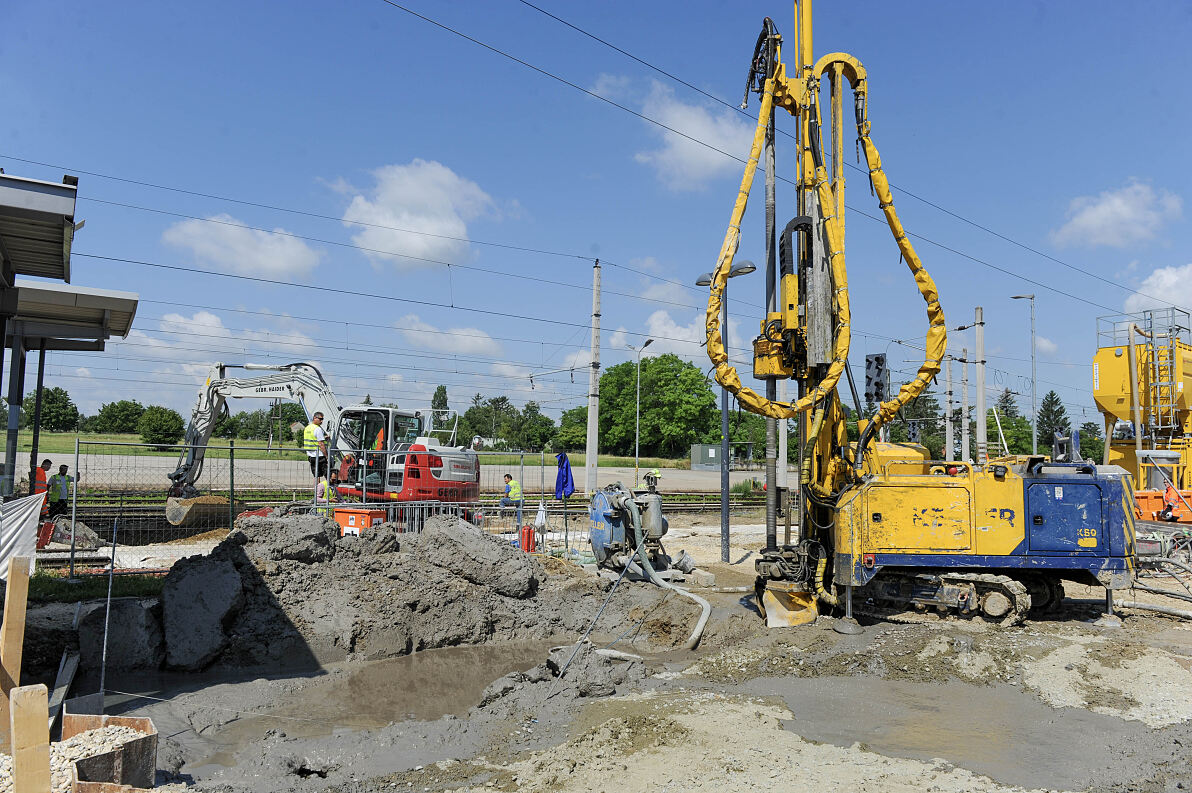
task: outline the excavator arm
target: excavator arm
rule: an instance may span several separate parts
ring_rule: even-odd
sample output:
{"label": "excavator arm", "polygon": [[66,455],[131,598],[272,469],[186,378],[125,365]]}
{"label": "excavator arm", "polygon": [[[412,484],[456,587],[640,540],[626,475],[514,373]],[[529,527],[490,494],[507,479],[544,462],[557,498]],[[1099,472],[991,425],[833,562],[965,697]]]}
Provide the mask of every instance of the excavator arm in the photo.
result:
{"label": "excavator arm", "polygon": [[[301,404],[308,419],[316,412],[322,412],[328,427],[337,427],[342,407],[317,367],[310,363],[300,362],[281,366],[255,364],[233,365],[218,363],[212,365],[205,383],[199,390],[198,398],[184,437],[184,446],[175,471],[167,476],[172,482],[169,495],[191,499],[199,495],[194,484],[201,475],[206,447],[216,424],[224,412],[227,398],[283,399]],[[271,373],[253,377],[229,378],[226,370],[235,368]],[[358,448],[358,440],[341,431],[336,438],[337,447]]]}

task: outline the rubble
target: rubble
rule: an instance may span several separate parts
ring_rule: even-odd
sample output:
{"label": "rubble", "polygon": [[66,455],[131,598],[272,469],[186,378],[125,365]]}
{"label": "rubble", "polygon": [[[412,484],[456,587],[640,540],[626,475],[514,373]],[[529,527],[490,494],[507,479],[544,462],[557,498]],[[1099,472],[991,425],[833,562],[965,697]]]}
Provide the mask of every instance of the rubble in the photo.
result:
{"label": "rubble", "polygon": [[[126,726],[109,726],[80,733],[64,741],[50,744],[51,792],[56,793],[69,793],[72,788],[72,766],[78,760],[99,755],[111,751],[132,740],[143,737],[143,733]],[[0,793],[9,793],[13,790],[12,761],[10,756],[0,753]]]}
{"label": "rubble", "polygon": [[[361,537],[340,537],[337,524],[321,515],[246,518],[207,556],[181,560],[169,575],[161,594],[167,667],[194,670],[215,663],[223,667],[311,668],[349,657],[375,659],[438,647],[548,637],[583,632],[611,584],[591,578],[548,574],[539,561],[457,517],[437,516],[428,520],[422,533],[395,533],[383,526]],[[652,612],[644,634],[667,649],[682,640],[696,616],[694,609],[673,599]],[[608,605],[605,618],[611,624],[648,613],[662,602],[666,593],[650,585],[622,586]]]}
{"label": "rubble", "polygon": [[[107,670],[150,669],[160,667],[165,655],[159,603],[158,599],[116,598],[111,601],[111,611],[108,619]],[[95,602],[84,606],[78,621],[78,635],[82,666],[86,669],[100,669],[103,652],[103,637],[106,611],[104,602]]]}

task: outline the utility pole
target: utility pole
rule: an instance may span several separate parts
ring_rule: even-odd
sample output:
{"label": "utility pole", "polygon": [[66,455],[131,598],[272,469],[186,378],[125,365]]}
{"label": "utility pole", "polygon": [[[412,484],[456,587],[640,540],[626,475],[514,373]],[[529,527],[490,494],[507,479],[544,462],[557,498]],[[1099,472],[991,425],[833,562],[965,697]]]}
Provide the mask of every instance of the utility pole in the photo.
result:
{"label": "utility pole", "polygon": [[952,357],[946,354],[944,362],[945,366],[946,394],[945,435],[945,461],[951,461],[955,460],[954,445],[954,429],[952,375],[951,365]]}
{"label": "utility pole", "polygon": [[[1036,341],[1035,310],[1035,293],[1015,295],[1010,298],[1016,300],[1025,299],[1030,301],[1031,323],[1031,346],[1032,380],[1031,400],[1032,454],[1037,454],[1037,408],[1036,404],[1037,386]],[[1105,448],[1109,448],[1108,441]]]}
{"label": "utility pole", "polygon": [[976,364],[976,462],[983,465],[988,459],[985,377],[983,308],[979,306],[975,308]]}
{"label": "utility pole", "polygon": [[585,464],[585,494],[590,499],[597,490],[597,467],[599,450],[598,437],[599,402],[601,290],[601,265],[596,258],[593,271],[593,290],[592,307],[590,365]]}
{"label": "utility pole", "polygon": [[962,414],[961,418],[962,434],[962,460],[968,462],[972,461],[970,446],[968,367],[967,348],[962,348],[961,370],[962,394]]}

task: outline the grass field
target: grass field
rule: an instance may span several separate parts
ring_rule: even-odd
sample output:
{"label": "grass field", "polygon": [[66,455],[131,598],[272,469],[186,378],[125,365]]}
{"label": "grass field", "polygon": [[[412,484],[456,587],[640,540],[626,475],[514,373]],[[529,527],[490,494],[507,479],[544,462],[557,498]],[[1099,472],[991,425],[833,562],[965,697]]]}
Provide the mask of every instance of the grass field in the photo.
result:
{"label": "grass field", "polygon": [[[180,452],[177,448],[162,450],[142,446],[139,435],[125,434],[82,433],[78,435],[81,454],[94,453],[174,457]],[[269,449],[265,440],[235,440],[235,456],[239,459],[276,459],[301,461],[305,453],[293,446]],[[56,465],[74,458],[76,433],[42,432],[39,436],[39,457],[50,457]],[[676,459],[641,457],[640,468],[690,468],[688,458]],[[521,458],[518,454],[482,454],[482,465],[516,465]],[[632,467],[635,460],[631,457],[601,455],[597,464],[601,467]],[[206,455],[215,459],[228,458],[228,440],[214,437]],[[32,450],[32,432],[22,431],[19,436],[18,451],[27,453]],[[568,454],[572,467],[585,466],[585,453]],[[537,464],[542,456],[536,452],[526,452],[525,463],[529,465]],[[545,465],[555,466],[555,453],[546,452]],[[105,446],[100,444],[139,444],[125,447]]]}

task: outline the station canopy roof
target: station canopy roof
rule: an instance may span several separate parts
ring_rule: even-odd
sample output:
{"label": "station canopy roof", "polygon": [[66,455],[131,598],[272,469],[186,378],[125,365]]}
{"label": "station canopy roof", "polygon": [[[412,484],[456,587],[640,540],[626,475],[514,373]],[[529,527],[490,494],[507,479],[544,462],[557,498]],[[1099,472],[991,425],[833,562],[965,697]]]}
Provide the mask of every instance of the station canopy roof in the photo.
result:
{"label": "station canopy roof", "polygon": [[11,266],[10,274],[43,277],[70,282],[70,252],[76,227],[74,220],[77,189],[77,178],[68,175],[61,184],[14,176],[0,173],[0,260]]}
{"label": "station canopy roof", "polygon": [[17,293],[16,314],[9,320],[5,346],[11,348],[16,333],[25,337],[24,347],[32,351],[44,341],[46,350],[103,350],[105,341],[111,337],[125,338],[130,332],[140,297],[134,293],[94,288],[74,287],[52,282],[33,282],[23,279],[16,282]]}

